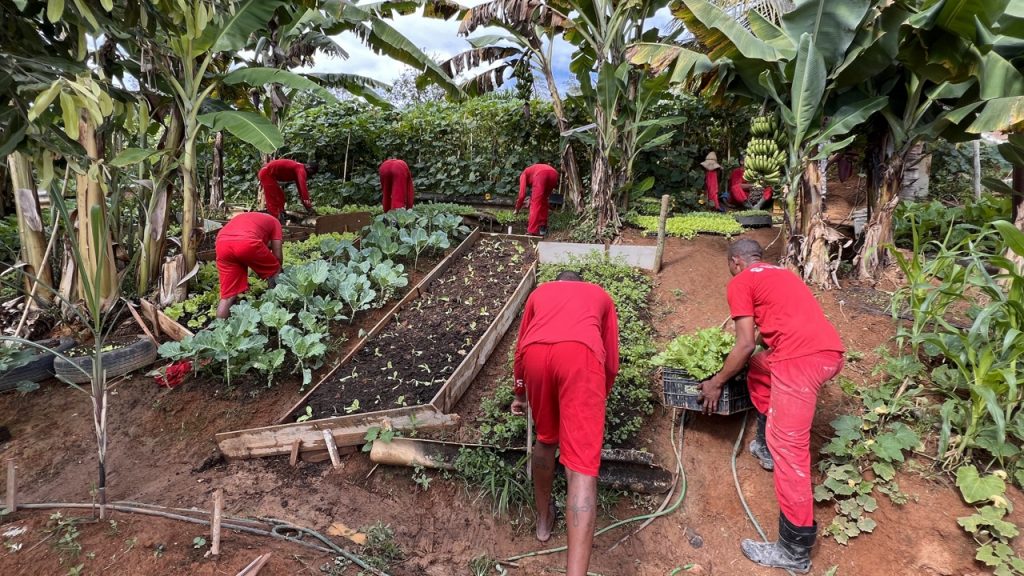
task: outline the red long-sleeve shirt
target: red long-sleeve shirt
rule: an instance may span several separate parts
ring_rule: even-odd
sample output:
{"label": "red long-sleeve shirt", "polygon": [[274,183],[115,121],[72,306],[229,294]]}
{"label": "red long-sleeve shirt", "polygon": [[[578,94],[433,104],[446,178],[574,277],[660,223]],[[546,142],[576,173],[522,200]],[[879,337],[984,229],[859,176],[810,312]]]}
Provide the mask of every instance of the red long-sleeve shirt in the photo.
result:
{"label": "red long-sleeve shirt", "polygon": [[579,342],[588,347],[605,368],[607,390],[610,390],[619,369],[618,330],[617,315],[613,301],[604,289],[595,284],[577,281],[553,281],[542,284],[536,288],[527,300],[519,332],[514,363],[514,373],[517,384],[523,379],[522,354],[526,347],[535,343],[549,344],[568,341]]}
{"label": "red long-sleeve shirt", "polygon": [[525,202],[527,188],[531,188],[531,210],[540,205],[546,204],[548,195],[556,188],[559,176],[557,170],[548,164],[535,164],[528,167],[521,173],[519,194],[514,209],[519,210]]}
{"label": "red long-sleeve shirt", "polygon": [[408,165],[402,159],[388,159],[381,164],[379,171],[382,189],[382,203],[384,212],[400,208],[413,208],[414,191],[413,180]]}
{"label": "red long-sleeve shirt", "polygon": [[261,177],[264,173],[279,182],[295,182],[297,186],[301,201],[306,208],[310,208],[312,205],[307,186],[307,177],[305,165],[299,162],[287,159],[278,159],[268,162],[260,171]]}

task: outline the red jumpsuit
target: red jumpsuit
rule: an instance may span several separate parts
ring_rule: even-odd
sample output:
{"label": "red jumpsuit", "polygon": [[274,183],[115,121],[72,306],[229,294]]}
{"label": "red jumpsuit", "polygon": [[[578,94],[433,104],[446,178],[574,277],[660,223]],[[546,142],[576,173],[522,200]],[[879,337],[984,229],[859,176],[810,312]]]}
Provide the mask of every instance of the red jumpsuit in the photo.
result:
{"label": "red jumpsuit", "polygon": [[[748,192],[742,188],[743,184],[747,183],[744,177],[745,170],[743,166],[739,166],[731,171],[729,181],[729,204],[738,207],[743,207],[748,198]],[[765,187],[763,191],[763,199],[766,201],[771,200],[773,190],[769,187]]]}
{"label": "red jumpsuit", "polygon": [[551,192],[557,187],[559,175],[556,169],[546,164],[535,164],[522,171],[520,178],[520,190],[515,206],[515,210],[520,210],[525,200],[527,185],[531,188],[530,210],[527,231],[530,234],[536,235],[540,233],[541,227],[547,227],[549,207],[548,198]]}
{"label": "red jumpsuit", "polygon": [[272,241],[282,239],[282,226],[276,217],[260,212],[248,212],[237,215],[226,224],[216,236],[216,264],[219,276],[221,299],[227,299],[244,292],[248,289],[248,269],[252,269],[260,278],[265,279],[277,274],[282,265],[267,245]]}
{"label": "red jumpsuit", "polygon": [[717,210],[721,209],[719,202],[719,175],[717,170],[705,170],[705,183],[708,199],[708,207]]}
{"label": "red jumpsuit", "polygon": [[517,394],[525,389],[536,427],[538,441],[547,444],[559,444],[560,460],[565,467],[584,475],[597,476],[604,433],[605,403],[619,369],[618,326],[614,304],[609,295],[598,285],[579,281],[552,281],[539,286],[528,298],[521,323],[515,355],[514,370]]}
{"label": "red jumpsuit", "polygon": [[402,159],[389,159],[380,164],[379,173],[382,190],[382,200],[384,213],[397,208],[413,208],[414,187],[411,173],[408,166]]}
{"label": "red jumpsuit", "polygon": [[734,277],[728,285],[727,294],[732,318],[752,317],[769,349],[751,357],[748,368],[748,385],[755,408],[767,417],[766,436],[768,447],[774,459],[774,484],[781,511],[792,524],[799,527],[813,526],[813,502],[810,463],[810,430],[820,387],[842,369],[844,347],[835,329],[825,316],[815,297],[800,278],[786,268],[757,262]]}
{"label": "red jumpsuit", "polygon": [[307,188],[306,177],[306,169],[304,164],[289,159],[277,159],[269,162],[259,171],[258,176],[266,198],[267,212],[275,217],[279,217],[285,206],[285,196],[279,182],[296,182],[301,201],[307,210],[312,210],[312,205]]}

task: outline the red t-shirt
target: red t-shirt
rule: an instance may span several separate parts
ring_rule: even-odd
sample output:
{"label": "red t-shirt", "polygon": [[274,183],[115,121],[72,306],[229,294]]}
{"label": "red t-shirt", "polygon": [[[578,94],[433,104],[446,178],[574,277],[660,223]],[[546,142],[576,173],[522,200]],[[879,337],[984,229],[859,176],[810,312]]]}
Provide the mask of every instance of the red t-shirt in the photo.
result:
{"label": "red t-shirt", "polygon": [[549,344],[570,341],[582,343],[590,349],[605,368],[606,386],[610,390],[619,369],[618,334],[617,317],[613,301],[604,289],[593,283],[574,281],[553,281],[542,284],[536,288],[527,300],[520,328],[515,356],[514,371],[516,382],[522,380],[523,372],[521,360],[524,349],[530,344],[539,343]]}
{"label": "red t-shirt", "polygon": [[825,316],[813,293],[799,277],[788,269],[764,263],[756,263],[735,276],[728,284],[727,297],[732,318],[752,317],[766,344],[771,348],[771,361],[792,359],[824,351],[845,351],[838,333]]}
{"label": "red t-shirt", "polygon": [[301,201],[307,208],[311,206],[311,202],[307,186],[307,177],[305,165],[299,162],[288,159],[276,159],[270,161],[259,171],[270,176],[279,182],[296,182]]}
{"label": "red t-shirt", "polygon": [[278,219],[268,214],[260,212],[247,212],[238,215],[231,219],[221,230],[217,236],[217,242],[237,241],[241,242],[250,241],[257,241],[265,244],[274,240],[282,240],[282,226]]}

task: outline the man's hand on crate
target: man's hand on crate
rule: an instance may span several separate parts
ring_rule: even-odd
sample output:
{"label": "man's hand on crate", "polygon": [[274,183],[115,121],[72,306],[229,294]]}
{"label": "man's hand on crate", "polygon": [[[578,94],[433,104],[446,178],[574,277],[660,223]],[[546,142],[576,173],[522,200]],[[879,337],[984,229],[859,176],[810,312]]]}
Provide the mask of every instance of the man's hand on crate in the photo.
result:
{"label": "man's hand on crate", "polygon": [[698,397],[698,401],[703,405],[703,413],[710,415],[717,411],[718,402],[721,396],[724,383],[717,379],[717,375],[708,380],[698,384],[698,389],[701,391]]}

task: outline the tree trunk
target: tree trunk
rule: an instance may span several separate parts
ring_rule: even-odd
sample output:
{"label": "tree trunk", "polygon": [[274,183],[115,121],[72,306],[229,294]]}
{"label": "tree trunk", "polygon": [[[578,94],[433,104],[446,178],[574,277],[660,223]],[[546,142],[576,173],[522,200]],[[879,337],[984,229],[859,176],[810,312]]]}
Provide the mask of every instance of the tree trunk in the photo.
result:
{"label": "tree trunk", "polygon": [[213,161],[211,189],[209,201],[209,210],[214,211],[220,210],[224,198],[223,191],[223,180],[224,176],[223,161],[223,132],[218,131],[215,136],[213,151]]}
{"label": "tree trunk", "polygon": [[924,153],[924,142],[919,142],[908,150],[904,157],[904,170],[899,195],[900,199],[914,202],[927,200],[928,195],[931,155]]}
{"label": "tree trunk", "polygon": [[[88,291],[83,288],[88,284],[97,291],[99,310],[89,310],[94,314],[108,309],[118,297],[119,291],[117,273],[112,244],[107,227],[105,223],[107,218],[106,199],[102,184],[99,179],[103,176],[98,163],[101,158],[99,152],[99,143],[93,124],[82,119],[79,124],[79,141],[91,162],[90,169],[84,174],[77,176],[78,248],[83,263],[79,268],[79,294],[87,298]],[[97,225],[100,233],[94,237],[94,229]],[[100,222],[94,221],[96,217],[101,218]]]}
{"label": "tree trunk", "polygon": [[53,294],[48,288],[54,283],[50,263],[44,259],[47,242],[38,196],[31,168],[31,160],[22,152],[13,152],[8,157],[8,164],[14,193],[19,235],[21,242],[21,259],[28,266],[24,270],[28,275],[24,275],[26,295],[30,294],[37,278],[39,283],[35,293],[35,300],[29,305],[38,304],[44,307],[52,302]]}
{"label": "tree trunk", "polygon": [[822,219],[823,204],[822,199],[822,185],[823,181],[819,162],[808,162],[800,180],[801,210],[801,230],[802,242],[800,256],[800,265],[803,279],[809,284],[820,287],[829,287],[832,282],[829,248],[829,229]]}
{"label": "tree trunk", "polygon": [[160,266],[165,250],[168,225],[168,200],[174,188],[168,177],[172,173],[171,162],[176,161],[183,136],[184,125],[180,113],[176,107],[172,107],[171,117],[159,148],[169,152],[161,162],[158,170],[152,179],[153,187],[147,209],[147,219],[144,228],[137,286],[139,295],[146,295],[159,274]]}
{"label": "tree trunk", "polygon": [[195,134],[196,130],[192,130],[186,142],[181,162],[182,186],[183,194],[181,252],[185,259],[186,269],[190,271],[194,266],[197,260],[196,247],[196,220],[197,190],[195,182]]}
{"label": "tree trunk", "polygon": [[619,223],[613,191],[615,175],[610,164],[608,153],[608,143],[606,143],[602,127],[605,120],[605,112],[597,107],[594,112],[596,127],[596,140],[592,155],[591,194],[595,220],[595,234],[597,238],[603,238],[608,227],[618,230]]}
{"label": "tree trunk", "polygon": [[901,155],[893,155],[884,168],[881,184],[875,204],[878,208],[871,216],[870,220],[864,231],[864,242],[857,257],[859,278],[863,280],[875,280],[887,264],[886,246],[893,242],[893,213],[900,200],[899,192],[903,182],[904,163]]}
{"label": "tree trunk", "polygon": [[[561,156],[561,174],[565,192],[564,197],[565,202],[574,213],[578,214],[583,209],[583,189],[578,167],[571,142],[566,144]],[[565,115],[563,105],[554,76],[548,61],[544,58],[542,67],[551,98],[552,106],[560,133],[564,132],[569,129],[569,122]]]}

